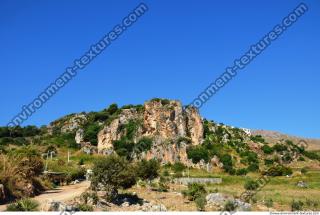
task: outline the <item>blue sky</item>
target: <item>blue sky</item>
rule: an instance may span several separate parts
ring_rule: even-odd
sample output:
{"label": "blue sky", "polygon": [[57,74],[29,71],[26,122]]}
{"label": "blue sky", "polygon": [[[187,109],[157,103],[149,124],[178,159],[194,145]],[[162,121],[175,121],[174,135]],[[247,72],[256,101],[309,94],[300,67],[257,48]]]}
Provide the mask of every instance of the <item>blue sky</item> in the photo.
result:
{"label": "blue sky", "polygon": [[[148,12],[87,67],[30,118],[25,124],[44,125],[63,115],[70,113],[103,109],[111,103],[126,104],[138,104],[154,97],[160,97],[181,100],[185,105],[189,103],[230,65],[277,24],[301,2],[298,1],[173,1],[145,1],[149,8]],[[94,43],[117,24],[134,8],[141,2],[137,1],[75,1],[49,0],[17,1],[1,0],[0,5],[1,83],[0,88],[2,99],[0,125],[4,125],[21,110],[22,105],[28,104],[72,63],[74,59],[78,58]],[[201,114],[206,118],[232,125],[249,128],[275,130],[300,136],[320,138],[320,101],[319,97],[320,81],[319,67],[320,55],[320,1],[304,1],[310,10],[268,48],[202,107]]]}

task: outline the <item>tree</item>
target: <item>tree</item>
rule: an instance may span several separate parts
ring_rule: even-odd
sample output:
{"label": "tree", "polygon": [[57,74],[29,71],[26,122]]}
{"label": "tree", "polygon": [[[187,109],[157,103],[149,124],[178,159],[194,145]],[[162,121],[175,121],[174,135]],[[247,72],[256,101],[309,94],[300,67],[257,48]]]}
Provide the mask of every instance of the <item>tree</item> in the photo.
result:
{"label": "tree", "polygon": [[115,104],[111,104],[107,110],[107,112],[111,115],[115,113],[115,111],[116,113],[118,109],[118,105],[114,103]]}
{"label": "tree", "polygon": [[102,127],[97,124],[98,123],[94,123],[89,125],[88,126],[85,130],[84,135],[84,139],[85,141],[89,141],[91,144],[96,145],[97,145],[97,136],[99,131],[100,131],[101,128]]}
{"label": "tree", "polygon": [[272,154],[273,152],[273,148],[269,147],[271,146],[265,145],[262,147],[263,152],[266,154]]}
{"label": "tree", "polygon": [[193,164],[194,163],[198,163],[198,162],[203,159],[206,162],[210,161],[209,160],[209,154],[207,149],[201,146],[192,146],[187,149],[187,153],[188,159],[192,159]]}
{"label": "tree", "polygon": [[104,158],[97,160],[94,164],[91,185],[94,190],[96,190],[101,186],[106,192],[106,197],[110,200],[114,198],[118,193],[118,189],[121,188],[126,189],[132,187],[136,183],[136,179],[134,169],[130,163],[123,158],[115,155],[111,155]]}
{"label": "tree", "polygon": [[155,159],[152,159],[148,161],[144,159],[137,163],[136,168],[136,172],[138,177],[143,180],[152,180],[157,177],[159,176],[160,163]]}

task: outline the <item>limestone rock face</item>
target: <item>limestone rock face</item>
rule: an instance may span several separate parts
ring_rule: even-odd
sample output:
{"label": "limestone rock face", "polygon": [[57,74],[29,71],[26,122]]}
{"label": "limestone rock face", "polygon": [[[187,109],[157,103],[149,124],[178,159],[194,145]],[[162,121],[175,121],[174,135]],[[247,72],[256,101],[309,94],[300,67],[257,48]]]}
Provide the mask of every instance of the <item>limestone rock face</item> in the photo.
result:
{"label": "limestone rock face", "polygon": [[165,139],[170,139],[175,138],[178,136],[186,136],[186,125],[184,112],[181,103],[178,101],[171,101],[167,104],[161,101],[151,101],[146,103],[145,102],[144,121],[144,126],[146,129],[146,135],[160,136]]}
{"label": "limestone rock face", "polygon": [[87,121],[87,117],[85,114],[81,113],[79,114],[71,114],[64,117],[55,121],[50,123],[47,127],[49,134],[52,134],[54,130],[58,130],[63,133],[74,132],[75,132],[83,126]]}
{"label": "limestone rock face", "polygon": [[84,134],[84,130],[81,128],[77,130],[76,133],[75,140],[77,144],[81,144],[79,143],[83,142]]}
{"label": "limestone rock face", "polygon": [[[173,162],[180,161],[185,163],[189,163],[186,152],[188,144],[195,145],[201,144],[203,140],[203,124],[202,119],[196,109],[192,107],[183,108],[181,102],[174,100],[167,100],[155,99],[145,103],[143,110],[138,112],[135,108],[127,109],[123,109],[119,117],[113,120],[109,125],[104,127],[98,134],[98,151],[101,153],[112,153],[113,149],[113,141],[121,139],[125,134],[122,128],[131,120],[140,121],[139,126],[134,137],[134,142],[136,143],[143,137],[150,137],[154,140],[150,150],[142,153],[141,157],[148,159],[157,158],[165,162]],[[184,139],[191,139],[190,143]],[[184,140],[181,140],[180,140],[183,136]]]}
{"label": "limestone rock face", "polygon": [[109,126],[105,126],[98,134],[98,150],[100,153],[104,153],[103,152],[108,154],[112,151],[113,147],[112,142],[116,140],[120,140],[120,138],[125,134],[121,131],[120,127],[125,124],[129,122],[129,120],[136,119],[140,118],[135,109],[124,109],[118,118],[113,120],[110,124]]}
{"label": "limestone rock face", "polygon": [[204,131],[203,126],[203,122],[199,113],[196,108],[192,107],[187,107],[189,108],[186,108],[187,121],[187,125],[188,131],[190,135],[191,139],[195,146],[196,145],[201,144],[203,139],[203,133]]}

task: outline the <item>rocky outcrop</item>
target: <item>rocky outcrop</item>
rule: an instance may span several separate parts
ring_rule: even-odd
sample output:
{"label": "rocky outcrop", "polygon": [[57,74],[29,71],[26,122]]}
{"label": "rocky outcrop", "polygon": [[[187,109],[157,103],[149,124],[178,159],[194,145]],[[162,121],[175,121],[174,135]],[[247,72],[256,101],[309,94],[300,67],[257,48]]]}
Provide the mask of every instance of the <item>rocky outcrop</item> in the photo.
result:
{"label": "rocky outcrop", "polygon": [[75,140],[77,144],[81,144],[79,143],[83,142],[84,138],[84,130],[81,128],[77,130],[76,133]]}
{"label": "rocky outcrop", "polygon": [[50,123],[51,124],[47,126],[48,132],[49,134],[53,134],[54,131],[58,131],[64,133],[75,132],[83,126],[87,121],[88,120],[86,114],[82,113],[78,114],[71,114],[59,119],[55,121]]}
{"label": "rocky outcrop", "polygon": [[110,125],[104,127],[98,134],[98,150],[100,153],[104,153],[109,154],[113,151],[113,144],[112,146],[113,141],[118,140],[124,135],[124,133],[120,128],[131,120],[136,119],[136,120],[140,117],[135,109],[131,108],[132,109],[124,109],[118,118],[114,119],[110,124]]}
{"label": "rocky outcrop", "polygon": [[152,137],[153,141],[152,148],[148,151],[143,153],[142,157],[149,159],[153,158],[157,158],[165,162],[172,162],[181,161],[188,164],[188,161],[186,151],[188,144],[197,145],[202,143],[203,139],[203,125],[202,120],[196,108],[190,107],[184,108],[180,102],[175,100],[167,100],[155,99],[145,103],[143,111],[138,111],[133,108],[127,109],[123,109],[120,115],[98,133],[98,151],[101,153],[106,153],[108,154],[113,152],[113,143],[115,140],[119,140],[127,133],[123,128],[130,120],[139,121],[139,126],[135,133],[134,140],[135,143],[143,137]]}

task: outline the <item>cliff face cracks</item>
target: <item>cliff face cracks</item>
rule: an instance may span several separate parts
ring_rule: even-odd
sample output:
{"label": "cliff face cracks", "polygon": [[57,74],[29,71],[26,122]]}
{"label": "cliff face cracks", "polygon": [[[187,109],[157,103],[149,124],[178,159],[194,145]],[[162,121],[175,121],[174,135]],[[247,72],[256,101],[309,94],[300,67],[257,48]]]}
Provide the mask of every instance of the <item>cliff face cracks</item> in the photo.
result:
{"label": "cliff face cracks", "polygon": [[184,108],[180,102],[175,100],[162,100],[159,99],[146,102],[142,111],[138,111],[133,108],[122,110],[119,116],[101,130],[98,134],[98,149],[99,153],[109,154],[113,152],[113,142],[121,139],[127,133],[122,129],[130,120],[139,121],[138,127],[135,132],[133,142],[137,143],[141,138],[146,137],[152,138],[152,145],[150,150],[142,152],[141,157],[147,159],[157,158],[164,163],[180,161],[186,164],[190,162],[187,158],[186,149],[188,144],[197,145],[202,143],[203,139],[203,124],[202,119],[196,109],[192,107],[188,107]]}

